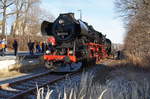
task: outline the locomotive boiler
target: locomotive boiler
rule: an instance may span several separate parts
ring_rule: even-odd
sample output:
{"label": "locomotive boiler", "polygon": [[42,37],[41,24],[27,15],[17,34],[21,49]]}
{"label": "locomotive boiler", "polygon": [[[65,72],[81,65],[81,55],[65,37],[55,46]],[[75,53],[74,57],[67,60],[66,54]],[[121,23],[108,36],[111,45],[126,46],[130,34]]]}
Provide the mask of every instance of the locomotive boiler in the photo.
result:
{"label": "locomotive boiler", "polygon": [[[92,25],[88,25],[88,23],[84,22],[85,21],[75,19],[74,14],[75,13],[63,13],[65,14],[60,14],[57,19],[53,22],[43,21],[41,28],[42,35],[50,36],[53,40],[57,44],[53,44],[53,42],[48,42],[52,44],[51,45],[55,50],[55,52],[53,51],[54,52],[48,51],[51,52],[44,55],[45,63],[46,67],[50,68],[56,71],[75,71],[79,69],[84,66],[91,65],[89,64],[93,65],[94,64],[101,59],[106,57],[110,54],[111,50],[111,42],[110,40],[106,38],[106,36],[102,34],[102,33],[95,30]],[[52,40],[48,40],[51,41],[53,41]]]}

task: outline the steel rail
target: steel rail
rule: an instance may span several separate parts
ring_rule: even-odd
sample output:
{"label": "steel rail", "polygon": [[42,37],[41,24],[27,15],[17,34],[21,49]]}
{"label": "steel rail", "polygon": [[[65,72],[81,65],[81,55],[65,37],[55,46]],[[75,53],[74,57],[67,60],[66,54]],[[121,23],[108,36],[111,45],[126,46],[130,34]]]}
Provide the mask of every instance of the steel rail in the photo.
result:
{"label": "steel rail", "polygon": [[[36,83],[38,86],[38,88],[40,88],[50,84],[56,83],[56,82],[61,80],[65,78],[66,76],[66,74],[61,75],[55,74],[49,71],[48,72],[42,73],[32,76],[28,77],[29,78],[21,79],[16,81],[12,81],[12,82],[0,85],[0,99],[2,98],[3,99],[23,99],[24,96],[31,93],[37,89]],[[76,72],[72,73],[67,74],[69,75],[72,75],[78,73]]]}

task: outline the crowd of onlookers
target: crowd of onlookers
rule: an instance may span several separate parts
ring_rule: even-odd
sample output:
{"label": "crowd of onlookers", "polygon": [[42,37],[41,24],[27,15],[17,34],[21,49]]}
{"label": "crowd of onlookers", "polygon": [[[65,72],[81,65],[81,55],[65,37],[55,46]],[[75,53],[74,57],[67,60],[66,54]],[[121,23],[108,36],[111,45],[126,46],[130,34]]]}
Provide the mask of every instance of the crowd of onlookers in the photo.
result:
{"label": "crowd of onlookers", "polygon": [[40,41],[33,41],[29,40],[28,45],[27,43],[30,55],[33,55],[35,53],[46,53],[47,50],[49,50],[53,51],[54,49],[53,45],[49,42],[42,41],[38,42]]}
{"label": "crowd of onlookers", "polygon": [[[50,48],[50,44],[49,44],[44,41],[33,41],[29,40],[29,43],[28,41],[27,45],[30,55],[34,55],[34,53],[45,53],[47,49],[48,50]],[[0,40],[0,51],[2,56],[4,56],[6,51],[7,45],[7,43],[5,39],[1,39],[3,40]],[[18,52],[18,49],[19,45],[17,40],[15,38],[14,40],[11,46],[12,46],[12,47],[14,51],[14,55],[16,56]]]}
{"label": "crowd of onlookers", "polygon": [[27,45],[28,45],[28,48],[31,55],[35,54],[34,53],[34,52],[39,53],[45,53],[45,52],[47,49],[47,43],[45,42],[40,41],[42,42],[34,41],[32,41],[30,40]]}

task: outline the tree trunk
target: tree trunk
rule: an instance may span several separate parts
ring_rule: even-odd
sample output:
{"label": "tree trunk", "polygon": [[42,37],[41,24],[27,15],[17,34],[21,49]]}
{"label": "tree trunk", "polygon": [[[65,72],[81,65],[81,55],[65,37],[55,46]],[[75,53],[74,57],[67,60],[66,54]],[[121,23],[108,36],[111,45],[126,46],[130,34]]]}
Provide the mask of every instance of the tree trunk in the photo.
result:
{"label": "tree trunk", "polygon": [[3,17],[2,30],[2,35],[5,35],[5,31],[6,23],[6,7],[4,5]]}

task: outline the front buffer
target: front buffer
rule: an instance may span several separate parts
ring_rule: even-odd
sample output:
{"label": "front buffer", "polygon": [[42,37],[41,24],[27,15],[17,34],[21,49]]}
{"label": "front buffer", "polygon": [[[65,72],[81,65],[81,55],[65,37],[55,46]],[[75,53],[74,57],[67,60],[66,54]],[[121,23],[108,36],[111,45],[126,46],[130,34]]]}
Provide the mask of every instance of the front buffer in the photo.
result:
{"label": "front buffer", "polygon": [[45,64],[46,68],[47,68],[54,72],[74,72],[80,70],[82,66],[82,62],[77,62],[77,60],[75,56],[71,56],[61,55],[44,55]]}

